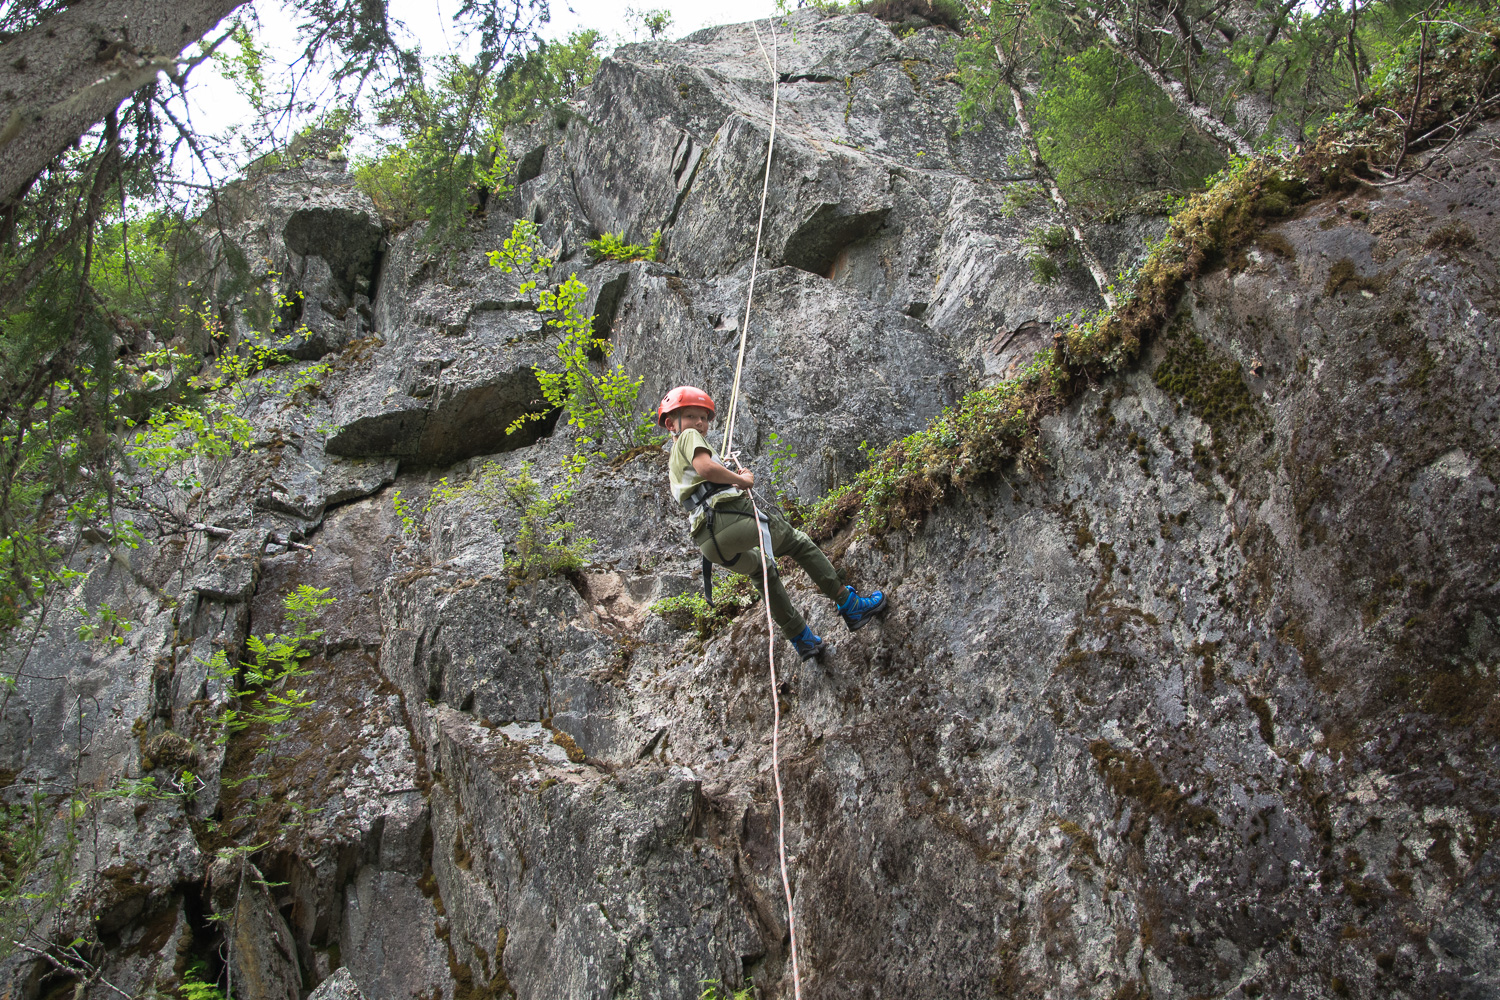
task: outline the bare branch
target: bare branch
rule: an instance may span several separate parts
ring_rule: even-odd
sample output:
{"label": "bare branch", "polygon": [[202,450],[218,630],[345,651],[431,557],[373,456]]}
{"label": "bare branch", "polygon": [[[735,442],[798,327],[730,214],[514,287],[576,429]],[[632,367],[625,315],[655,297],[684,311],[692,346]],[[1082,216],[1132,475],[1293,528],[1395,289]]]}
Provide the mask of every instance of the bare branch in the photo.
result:
{"label": "bare branch", "polygon": [[20,196],[30,179],[131,94],[156,80],[160,72],[177,70],[177,55],[186,44],[190,44],[245,0],[176,0],[172,3],[143,3],[138,0],[81,0],[0,46],[0,63],[15,69],[0,102],[0,204],[10,203]]}

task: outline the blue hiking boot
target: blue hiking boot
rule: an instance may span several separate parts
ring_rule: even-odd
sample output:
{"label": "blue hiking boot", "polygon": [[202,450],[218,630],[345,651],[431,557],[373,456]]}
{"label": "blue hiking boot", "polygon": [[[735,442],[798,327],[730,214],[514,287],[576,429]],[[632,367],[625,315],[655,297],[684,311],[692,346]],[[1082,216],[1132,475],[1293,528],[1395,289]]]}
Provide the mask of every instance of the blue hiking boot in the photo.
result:
{"label": "blue hiking boot", "polygon": [[822,639],[813,633],[810,627],[805,627],[802,632],[791,640],[800,657],[804,661],[814,657],[821,656],[824,651],[825,645]]}
{"label": "blue hiking boot", "polygon": [[837,603],[837,609],[851,632],[861,628],[871,620],[884,614],[889,609],[882,591],[874,591],[869,597],[861,597],[853,587],[846,587],[847,592],[844,600]]}

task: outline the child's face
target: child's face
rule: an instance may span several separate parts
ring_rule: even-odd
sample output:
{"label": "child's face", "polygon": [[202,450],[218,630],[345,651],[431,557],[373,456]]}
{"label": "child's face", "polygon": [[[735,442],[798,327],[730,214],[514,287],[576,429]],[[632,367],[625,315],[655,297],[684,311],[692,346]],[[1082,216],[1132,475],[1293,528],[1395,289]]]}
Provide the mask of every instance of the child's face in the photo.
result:
{"label": "child's face", "polygon": [[706,434],[711,423],[712,416],[707,409],[699,407],[684,407],[670,415],[668,422],[675,437],[687,428],[696,430],[701,434]]}

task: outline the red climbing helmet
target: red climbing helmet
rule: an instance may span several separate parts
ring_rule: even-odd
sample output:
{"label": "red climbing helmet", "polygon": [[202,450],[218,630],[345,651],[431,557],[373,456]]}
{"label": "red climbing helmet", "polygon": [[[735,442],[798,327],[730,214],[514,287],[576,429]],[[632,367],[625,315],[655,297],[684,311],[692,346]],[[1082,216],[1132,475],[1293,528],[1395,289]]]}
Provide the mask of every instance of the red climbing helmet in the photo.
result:
{"label": "red climbing helmet", "polygon": [[657,411],[657,422],[660,427],[671,413],[686,407],[700,407],[709,411],[710,415],[715,414],[715,406],[710,396],[701,389],[691,386],[679,386],[669,391],[662,399]]}

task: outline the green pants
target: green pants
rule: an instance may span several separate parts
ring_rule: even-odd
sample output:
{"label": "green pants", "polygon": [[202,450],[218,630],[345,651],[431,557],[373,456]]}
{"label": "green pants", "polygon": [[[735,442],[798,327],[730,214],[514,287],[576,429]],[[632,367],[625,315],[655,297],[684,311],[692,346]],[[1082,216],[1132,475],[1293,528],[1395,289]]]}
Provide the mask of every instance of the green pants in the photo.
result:
{"label": "green pants", "polygon": [[[716,509],[712,538],[705,522],[691,536],[704,556],[713,562],[727,568],[752,580],[757,590],[763,590],[759,534],[749,498],[741,496],[725,500]],[[846,593],[837,572],[816,544],[804,533],[794,528],[775,511],[763,511],[767,518],[775,556],[789,556],[802,568],[825,595],[837,603]],[[788,638],[798,636],[807,626],[804,618],[791,604],[773,559],[768,564],[770,594],[766,595],[774,620]]]}

